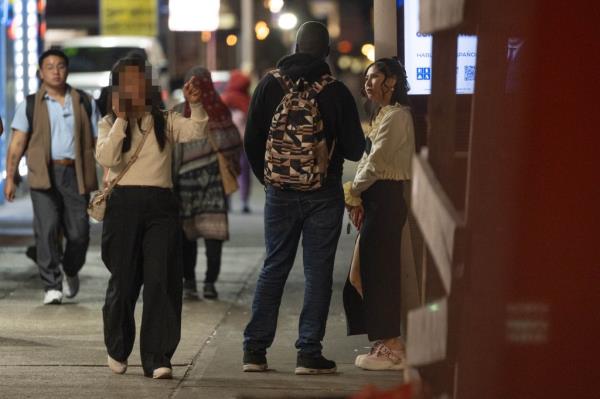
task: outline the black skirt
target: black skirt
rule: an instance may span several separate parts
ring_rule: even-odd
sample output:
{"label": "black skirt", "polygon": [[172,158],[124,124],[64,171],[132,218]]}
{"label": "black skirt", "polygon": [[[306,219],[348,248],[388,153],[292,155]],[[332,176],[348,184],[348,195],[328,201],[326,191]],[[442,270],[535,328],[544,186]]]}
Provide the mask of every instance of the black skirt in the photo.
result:
{"label": "black skirt", "polygon": [[348,335],[368,334],[369,341],[393,338],[401,335],[401,235],[407,216],[407,208],[403,195],[403,182],[383,180],[375,183],[361,195],[366,215],[360,231],[359,256],[363,293],[363,299],[347,279],[344,289],[344,306],[346,314]]}

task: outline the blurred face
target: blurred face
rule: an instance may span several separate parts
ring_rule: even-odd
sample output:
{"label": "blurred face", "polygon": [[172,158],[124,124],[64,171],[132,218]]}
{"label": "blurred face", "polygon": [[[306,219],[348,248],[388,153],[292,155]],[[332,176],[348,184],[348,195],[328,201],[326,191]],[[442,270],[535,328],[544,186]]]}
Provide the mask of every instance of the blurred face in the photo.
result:
{"label": "blurred face", "polygon": [[145,73],[139,71],[137,67],[133,66],[126,66],[119,74],[119,86],[118,90],[119,98],[130,104],[137,109],[141,109],[145,107],[146,103],[146,80]]}
{"label": "blurred face", "polygon": [[67,65],[64,59],[60,56],[50,55],[43,60],[39,70],[40,76],[44,84],[49,87],[55,89],[61,89],[65,87],[68,71]]}
{"label": "blurred face", "polygon": [[373,64],[367,71],[365,75],[365,81],[364,88],[368,99],[380,105],[389,105],[393,90],[396,83],[396,79],[391,77],[386,79],[385,75]]}

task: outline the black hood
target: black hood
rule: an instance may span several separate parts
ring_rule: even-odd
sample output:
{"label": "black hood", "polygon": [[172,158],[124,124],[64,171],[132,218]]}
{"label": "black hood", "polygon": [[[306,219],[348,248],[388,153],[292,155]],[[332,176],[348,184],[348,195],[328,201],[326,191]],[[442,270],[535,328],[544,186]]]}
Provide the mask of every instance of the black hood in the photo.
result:
{"label": "black hood", "polygon": [[324,74],[331,74],[330,68],[324,60],[316,58],[308,54],[302,53],[296,53],[283,58],[278,62],[277,66],[285,76],[289,76],[293,81],[301,77],[311,82],[319,80]]}

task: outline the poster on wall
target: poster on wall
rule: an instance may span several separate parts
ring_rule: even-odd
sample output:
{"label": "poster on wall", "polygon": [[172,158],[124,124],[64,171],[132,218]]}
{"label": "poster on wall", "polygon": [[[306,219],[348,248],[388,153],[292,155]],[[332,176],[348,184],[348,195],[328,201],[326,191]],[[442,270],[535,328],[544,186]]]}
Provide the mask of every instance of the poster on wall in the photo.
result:
{"label": "poster on wall", "polygon": [[[427,95],[431,93],[432,62],[432,38],[430,34],[419,33],[419,0],[403,0],[397,4],[404,7],[404,56],[406,72],[411,89],[408,94],[415,95]],[[457,66],[456,89],[457,94],[472,94],[474,89],[476,66],[477,36],[460,35],[457,44]]]}

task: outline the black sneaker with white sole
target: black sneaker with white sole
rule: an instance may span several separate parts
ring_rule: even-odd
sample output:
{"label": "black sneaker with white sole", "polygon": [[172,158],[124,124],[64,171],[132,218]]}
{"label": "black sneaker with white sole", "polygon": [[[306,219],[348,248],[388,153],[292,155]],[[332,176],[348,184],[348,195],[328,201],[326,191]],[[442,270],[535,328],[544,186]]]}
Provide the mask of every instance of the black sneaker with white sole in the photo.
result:
{"label": "black sneaker with white sole", "polygon": [[298,353],[297,358],[297,363],[295,371],[295,374],[300,375],[330,374],[336,373],[337,367],[335,362],[327,359],[321,355],[314,356]]}
{"label": "black sneaker with white sole", "polygon": [[209,299],[217,299],[218,297],[218,293],[215,287],[214,283],[205,283],[203,289],[203,294],[204,298]]}
{"label": "black sneaker with white sole", "polygon": [[243,358],[243,372],[259,372],[266,371],[268,368],[266,357],[267,356],[263,354],[259,354],[255,352],[245,351]]}

